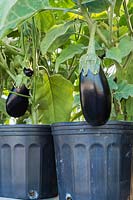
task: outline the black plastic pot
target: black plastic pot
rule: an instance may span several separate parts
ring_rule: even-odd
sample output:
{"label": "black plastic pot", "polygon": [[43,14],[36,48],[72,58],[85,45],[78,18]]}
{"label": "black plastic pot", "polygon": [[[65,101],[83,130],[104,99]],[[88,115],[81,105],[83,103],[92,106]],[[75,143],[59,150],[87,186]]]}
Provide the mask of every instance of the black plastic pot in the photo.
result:
{"label": "black plastic pot", "polygon": [[130,192],[131,158],[131,149],[133,141],[133,123],[119,122],[110,122],[103,126],[97,127],[93,127],[84,122],[76,123],[60,123],[52,125],[52,133],[54,137],[55,152],[56,158],[57,177],[58,181],[59,197],[60,200],[121,200],[127,200],[129,196]]}
{"label": "black plastic pot", "polygon": [[51,134],[51,130],[50,126],[40,125],[13,125],[9,126],[1,125],[0,128],[0,197],[17,198],[25,199],[46,198],[55,197],[57,194],[57,183],[55,165],[53,138]]}

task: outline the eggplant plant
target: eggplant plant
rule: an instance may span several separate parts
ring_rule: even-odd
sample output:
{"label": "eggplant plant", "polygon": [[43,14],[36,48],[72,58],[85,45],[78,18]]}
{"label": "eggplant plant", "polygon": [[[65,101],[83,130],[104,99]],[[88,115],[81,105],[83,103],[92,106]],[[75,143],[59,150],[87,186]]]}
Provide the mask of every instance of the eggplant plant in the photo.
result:
{"label": "eggplant plant", "polygon": [[[5,0],[1,0],[0,7],[0,16],[1,20],[0,27],[0,81],[1,85],[0,94],[0,123],[9,123],[10,113],[6,106],[6,102],[9,103],[9,98],[24,99],[26,103],[22,113],[18,111],[23,107],[16,108],[19,114],[11,115],[16,118],[16,123],[31,123],[35,124],[42,123],[50,124],[54,122],[81,120],[86,120],[93,125],[105,124],[109,118],[115,120],[133,120],[133,80],[132,76],[133,70],[132,64],[133,58],[133,21],[132,10],[133,12],[132,0],[107,0],[103,1],[99,4],[98,0],[91,1],[87,0],[55,0],[38,1],[37,3],[27,0],[20,4],[18,0],[10,2],[10,6],[5,4]],[[93,39],[93,47],[95,51],[95,56],[90,50],[91,33],[94,25],[96,23],[95,33]],[[12,91],[13,86],[17,90],[21,90],[21,87],[26,87],[29,93],[24,94]],[[92,58],[92,62],[97,59],[96,65],[92,64],[86,65],[86,55],[89,55],[89,59]],[[89,83],[89,87],[93,86],[94,90],[86,90],[85,83]]]}

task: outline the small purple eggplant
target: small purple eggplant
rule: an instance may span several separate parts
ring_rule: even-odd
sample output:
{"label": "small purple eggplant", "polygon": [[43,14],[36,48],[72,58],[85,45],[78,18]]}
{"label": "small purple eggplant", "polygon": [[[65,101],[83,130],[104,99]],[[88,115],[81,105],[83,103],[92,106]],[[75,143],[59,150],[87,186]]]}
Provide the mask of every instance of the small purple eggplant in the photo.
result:
{"label": "small purple eggplant", "polygon": [[[13,92],[14,93],[10,93],[9,94],[9,95],[6,101],[6,110],[8,114],[12,117],[20,117],[24,115],[28,107],[28,102],[29,104],[28,97],[19,96],[22,94],[23,95],[29,96],[29,91],[25,86],[25,85],[20,86],[22,87],[17,88],[13,87],[11,91],[12,92]],[[13,94],[15,93],[14,92],[17,93],[18,94]]]}

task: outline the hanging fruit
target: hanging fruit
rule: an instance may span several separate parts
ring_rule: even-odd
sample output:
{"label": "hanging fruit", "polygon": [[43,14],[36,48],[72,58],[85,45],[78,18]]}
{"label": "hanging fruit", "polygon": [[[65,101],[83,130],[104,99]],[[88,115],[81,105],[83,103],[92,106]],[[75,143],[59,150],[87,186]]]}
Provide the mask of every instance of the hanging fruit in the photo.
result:
{"label": "hanging fruit", "polygon": [[30,68],[24,68],[23,70],[24,74],[28,77],[31,77],[33,75],[34,71]]}
{"label": "hanging fruit", "polygon": [[22,86],[18,88],[14,87],[12,89],[6,101],[6,110],[8,114],[12,117],[19,117],[24,115],[28,107],[28,102],[29,90],[24,86],[26,85],[22,85]]}
{"label": "hanging fruit", "polygon": [[94,126],[97,126],[105,124],[108,120],[110,116],[111,108],[111,94],[107,79],[102,68],[100,60],[97,56],[95,50],[95,39],[96,24],[94,24],[91,32],[89,45],[88,48],[87,54],[83,55],[80,60],[80,72],[81,70],[79,83],[80,85],[80,98],[82,111],[86,121],[90,124]]}

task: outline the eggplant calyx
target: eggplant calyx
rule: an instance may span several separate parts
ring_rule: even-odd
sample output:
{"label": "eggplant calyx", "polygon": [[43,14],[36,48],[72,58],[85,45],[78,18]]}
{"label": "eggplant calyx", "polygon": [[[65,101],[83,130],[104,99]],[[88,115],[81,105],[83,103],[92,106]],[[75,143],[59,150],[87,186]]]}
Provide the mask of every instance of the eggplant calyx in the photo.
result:
{"label": "eggplant calyx", "polygon": [[101,61],[96,54],[86,54],[82,56],[81,56],[79,64],[79,69],[80,73],[83,69],[83,72],[84,76],[87,75],[89,69],[94,75],[95,75],[99,73],[100,69]]}
{"label": "eggplant calyx", "polygon": [[89,69],[94,75],[99,73],[100,69],[100,64],[101,62],[99,58],[96,54],[95,47],[95,37],[96,27],[96,23],[94,23],[91,30],[90,34],[90,38],[87,52],[85,55],[81,56],[79,64],[80,72],[81,72],[83,68],[83,74],[86,75],[87,75]]}

